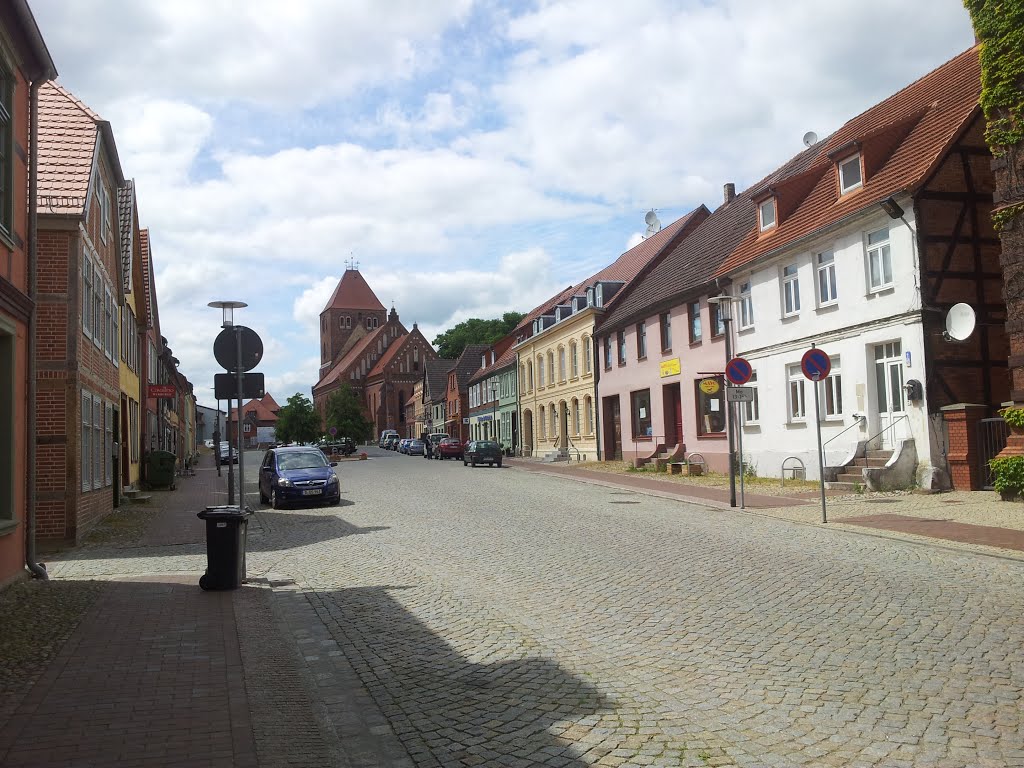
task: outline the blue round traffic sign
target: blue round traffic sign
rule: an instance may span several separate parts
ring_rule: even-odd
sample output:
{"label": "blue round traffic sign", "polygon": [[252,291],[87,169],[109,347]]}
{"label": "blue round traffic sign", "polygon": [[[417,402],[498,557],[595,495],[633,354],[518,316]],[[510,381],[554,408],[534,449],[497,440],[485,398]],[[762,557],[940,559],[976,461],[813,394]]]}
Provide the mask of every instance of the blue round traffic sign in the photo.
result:
{"label": "blue round traffic sign", "polygon": [[752,373],[752,367],[749,362],[740,357],[735,357],[728,361],[725,371],[726,376],[731,383],[735,385],[744,385],[750,380]]}
{"label": "blue round traffic sign", "polygon": [[819,381],[825,379],[828,375],[831,369],[831,362],[829,356],[824,350],[817,348],[813,348],[804,353],[801,362],[801,367],[805,377],[813,381]]}

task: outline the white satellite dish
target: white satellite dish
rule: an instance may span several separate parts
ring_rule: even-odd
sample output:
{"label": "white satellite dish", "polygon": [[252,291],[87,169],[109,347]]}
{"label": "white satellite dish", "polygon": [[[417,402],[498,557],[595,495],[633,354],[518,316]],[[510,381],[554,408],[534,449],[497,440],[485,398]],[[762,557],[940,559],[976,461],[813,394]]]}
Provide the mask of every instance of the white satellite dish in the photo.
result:
{"label": "white satellite dish", "polygon": [[974,331],[976,323],[976,317],[974,309],[968,303],[959,303],[952,306],[945,317],[945,331],[942,336],[948,341],[966,341]]}
{"label": "white satellite dish", "polygon": [[802,139],[803,143],[806,147],[810,147],[818,142],[818,137],[816,133],[812,131],[808,131],[808,132],[804,134]]}
{"label": "white satellite dish", "polygon": [[647,226],[644,236],[645,239],[660,231],[662,227],[661,223],[653,209],[645,215],[645,222]]}

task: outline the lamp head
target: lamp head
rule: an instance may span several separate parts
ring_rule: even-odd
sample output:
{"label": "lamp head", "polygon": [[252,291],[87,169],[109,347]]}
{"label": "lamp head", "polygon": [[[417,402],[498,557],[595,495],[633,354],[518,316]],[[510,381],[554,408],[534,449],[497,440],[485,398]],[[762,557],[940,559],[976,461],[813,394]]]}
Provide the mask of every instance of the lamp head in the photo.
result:
{"label": "lamp head", "polygon": [[904,214],[904,210],[895,200],[892,195],[879,203],[880,207],[893,219],[900,219]]}

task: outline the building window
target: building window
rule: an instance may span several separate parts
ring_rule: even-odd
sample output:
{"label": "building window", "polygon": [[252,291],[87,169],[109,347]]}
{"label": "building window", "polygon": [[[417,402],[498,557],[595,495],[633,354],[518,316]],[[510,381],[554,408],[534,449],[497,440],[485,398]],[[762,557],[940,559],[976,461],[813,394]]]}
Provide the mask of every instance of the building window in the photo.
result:
{"label": "building window", "polygon": [[557,422],[557,411],[556,407],[552,402],[549,406],[551,432],[552,438],[556,437],[559,433]]}
{"label": "building window", "polygon": [[[726,425],[724,395],[724,378],[719,376],[701,378],[695,381],[695,387],[698,431],[698,435],[715,435],[723,433]],[[717,391],[709,393],[704,391],[701,387],[701,382],[710,378],[718,382]]]}
{"label": "building window", "polygon": [[542,388],[546,386],[545,363],[542,355],[538,357],[537,363],[538,377],[538,387]]}
{"label": "building window", "polygon": [[700,302],[692,302],[687,305],[688,314],[689,340],[691,344],[701,343],[702,337],[702,331],[700,309]]}
{"label": "building window", "polygon": [[584,358],[584,373],[589,375],[592,371],[592,347],[591,340],[588,336],[583,338]]}
{"label": "building window", "polygon": [[82,316],[83,332],[85,336],[91,339],[93,327],[92,317],[93,273],[93,266],[90,258],[86,257],[82,260],[83,289],[82,292]]}
{"label": "building window", "polygon": [[759,405],[757,379],[757,375],[756,371],[752,371],[750,378],[745,386],[751,388],[752,392],[752,400],[749,402],[743,402],[741,410],[744,425],[753,425],[759,423]]}
{"label": "building window", "polygon": [[774,198],[771,198],[759,204],[759,211],[760,229],[762,232],[775,226],[776,222],[776,211]]}
{"label": "building window", "polygon": [[92,398],[88,392],[82,391],[81,397],[81,491],[89,491],[92,487]]}
{"label": "building window", "polygon": [[578,347],[576,342],[570,342],[570,365],[571,377],[575,379],[579,376],[578,361]]}
{"label": "building window", "polygon": [[857,154],[839,163],[840,187],[841,194],[844,194],[862,186],[861,154]]}
{"label": "building window", "polygon": [[594,433],[594,420],[593,403],[592,399],[589,395],[585,397],[585,407],[584,407],[586,422],[586,433],[589,435]]}
{"label": "building window", "polygon": [[651,412],[650,389],[631,392],[631,406],[633,438],[652,438],[652,425]]}
{"label": "building window", "polygon": [[103,467],[103,403],[99,397],[93,397],[93,429],[92,442],[93,464],[92,489],[102,487]]}
{"label": "building window", "polygon": [[7,235],[13,235],[13,174],[14,164],[13,115],[15,82],[12,72],[0,61],[0,229]]}
{"label": "building window", "polygon": [[719,302],[709,303],[710,310],[712,331],[712,338],[720,337],[725,334],[725,324],[721,310],[721,305]]}
{"label": "building window", "polygon": [[752,291],[750,279],[740,284],[739,293],[739,320],[740,328],[745,329],[753,327],[754,323],[754,314],[752,300]]}
{"label": "building window", "polygon": [[612,340],[610,335],[604,337],[604,366],[606,370],[610,369],[612,366]]}
{"label": "building window", "polygon": [[624,329],[617,332],[617,353],[618,365],[622,366],[626,364],[626,342]]}
{"label": "building window", "polygon": [[566,352],[564,347],[559,347],[558,352],[558,361],[559,381],[564,382],[566,379]]}
{"label": "building window", "polygon": [[541,434],[541,439],[546,439],[547,435],[547,424],[545,416],[545,406],[541,405],[539,409],[539,423]]}
{"label": "building window", "polygon": [[639,360],[645,359],[647,355],[646,322],[642,321],[636,325],[637,345],[637,356]]}
{"label": "building window", "polygon": [[14,502],[14,489],[16,484],[14,472],[15,452],[15,430],[14,417],[16,400],[15,395],[15,325],[9,325],[0,316],[0,437],[0,515],[0,521],[11,521],[15,519]]}
{"label": "building window", "polygon": [[783,316],[791,316],[799,313],[800,309],[799,277],[796,263],[784,266],[782,274],[783,300]]}
{"label": "building window", "polygon": [[893,282],[888,226],[874,232],[869,233],[867,237],[867,257],[869,277],[869,287],[871,291],[877,291],[891,286]]}
{"label": "building window", "polygon": [[113,481],[112,475],[113,461],[113,405],[108,403],[104,407],[104,463],[105,465],[104,484],[109,487]]}
{"label": "building window", "polygon": [[555,359],[554,352],[549,351],[547,356],[548,358],[548,371],[550,378],[550,382],[553,386],[555,383]]}
{"label": "building window", "polygon": [[527,361],[527,391],[532,392],[534,388],[534,374],[533,365],[532,361]]}
{"label": "building window", "polygon": [[666,313],[659,314],[659,323],[661,342],[661,351],[664,353],[671,352],[672,346],[671,321],[670,313]]}
{"label": "building window", "polygon": [[573,398],[572,403],[572,433],[577,436],[580,434],[581,423],[580,416],[580,404],[578,399]]}
{"label": "building window", "polygon": [[110,200],[109,193],[106,187],[103,183],[102,177],[98,173],[96,177],[97,185],[97,193],[101,217],[100,230],[101,241],[107,244],[110,227]]}
{"label": "building window", "polygon": [[833,356],[831,360],[831,371],[822,384],[822,392],[823,396],[821,401],[822,417],[826,419],[842,417],[843,413],[840,360],[840,356]]}
{"label": "building window", "polygon": [[805,378],[799,363],[787,366],[788,387],[787,393],[788,421],[803,421],[806,417],[805,392]]}
{"label": "building window", "polygon": [[834,253],[831,249],[816,254],[817,286],[819,307],[835,303],[838,296]]}
{"label": "building window", "polygon": [[519,377],[520,381],[519,380],[520,391],[527,391],[526,382],[526,366],[524,365],[520,367]]}

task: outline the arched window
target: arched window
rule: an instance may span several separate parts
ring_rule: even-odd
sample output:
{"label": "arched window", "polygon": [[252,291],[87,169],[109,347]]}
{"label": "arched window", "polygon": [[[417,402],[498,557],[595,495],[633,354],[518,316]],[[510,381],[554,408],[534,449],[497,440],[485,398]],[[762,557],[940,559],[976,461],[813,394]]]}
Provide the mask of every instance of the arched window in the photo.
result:
{"label": "arched window", "polygon": [[578,348],[576,342],[574,341],[570,343],[570,374],[573,379],[579,376],[578,362]]}
{"label": "arched window", "polygon": [[592,369],[592,346],[590,338],[585,336],[583,337],[584,357],[584,373],[587,374],[591,373]]}
{"label": "arched window", "polygon": [[593,434],[594,430],[593,405],[591,397],[587,395],[585,401],[586,434]]}
{"label": "arched window", "polygon": [[366,325],[367,329],[372,329],[372,323],[373,319],[369,317],[366,320]]}
{"label": "arched window", "polygon": [[520,368],[519,385],[520,391],[526,391],[526,366],[522,365]]}

